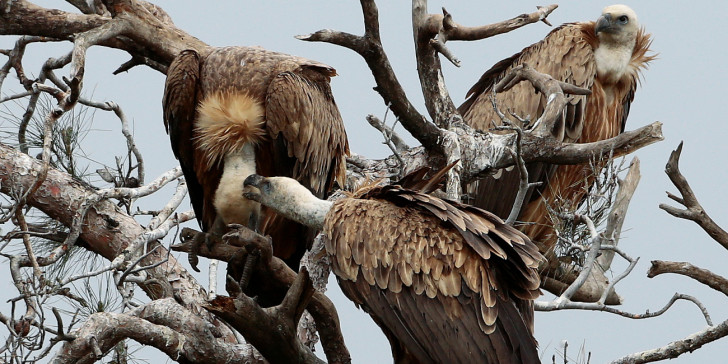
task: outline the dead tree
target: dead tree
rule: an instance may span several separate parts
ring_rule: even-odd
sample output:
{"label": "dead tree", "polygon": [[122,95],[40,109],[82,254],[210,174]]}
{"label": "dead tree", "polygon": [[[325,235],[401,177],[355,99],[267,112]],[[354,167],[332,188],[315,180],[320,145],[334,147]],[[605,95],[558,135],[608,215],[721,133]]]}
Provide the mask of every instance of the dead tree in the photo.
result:
{"label": "dead tree", "polygon": [[[194,217],[190,212],[177,212],[186,190],[178,167],[147,183],[143,157],[137,148],[120,105],[87,100],[83,89],[87,50],[95,45],[123,50],[131,56],[114,73],[144,65],[163,73],[174,57],[184,49],[206,50],[210,46],[176,27],[163,8],[138,0],[67,1],[79,11],[67,12],[43,8],[24,0],[0,2],[0,35],[20,35],[13,49],[1,51],[7,59],[0,70],[0,90],[10,73],[16,76],[23,90],[0,101],[24,100],[14,140],[0,143],[0,191],[7,200],[0,206],[0,221],[13,225],[0,242],[0,252],[7,261],[17,293],[13,312],[0,315],[10,335],[0,352],[9,363],[52,356],[55,363],[97,361],[112,350],[122,354],[125,338],[152,346],[180,362],[268,361],[273,362],[320,362],[307,346],[311,331],[298,330],[304,308],[312,315],[328,362],[350,363],[335,308],[323,293],[315,291],[305,268],[298,276],[270,253],[267,239],[244,231],[223,238],[240,243],[201,248],[200,255],[230,262],[255,261],[250,279],[264,279],[271,284],[258,297],[278,303],[264,308],[240,290],[236,296],[210,299],[207,291],[173,258],[159,240],[176,232],[178,225]],[[410,149],[389,126],[369,117],[393,149],[393,155],[383,160],[370,160],[354,154],[349,161],[348,189],[370,178],[394,179],[422,165],[442,166],[460,160],[449,176],[445,194],[458,200],[462,185],[495,169],[537,161],[559,164],[588,163],[594,156],[616,158],[663,139],[658,121],[604,142],[585,144],[562,144],[545,134],[565,105],[567,94],[584,92],[525,67],[514,75],[516,81],[530,82],[550,100],[540,129],[508,134],[492,134],[471,129],[462,122],[442,81],[441,56],[456,64],[460,61],[446,47],[446,41],[477,41],[546,19],[556,4],[492,25],[468,27],[457,24],[450,13],[428,14],[426,1],[412,1],[413,30],[420,80],[428,114],[417,112],[397,80],[381,42],[378,11],[373,0],[361,0],[365,33],[361,35],[325,30],[298,37],[302,40],[325,42],[348,48],[360,54],[376,79],[376,89],[403,127],[422,145]],[[631,193],[627,185],[636,184],[638,163],[634,164],[616,199],[605,233],[599,233],[588,215],[564,214],[563,219],[587,226],[589,239],[574,246],[585,260],[575,280],[556,301],[539,303],[540,309],[594,309],[629,315],[607,305],[607,295],[622,276],[591,291],[582,285],[597,264],[608,270],[610,258],[599,252],[613,252],[634,261],[615,244]],[[96,172],[111,188],[99,189],[80,179],[72,147],[79,143],[78,130],[62,121],[83,106],[114,112],[120,120],[128,149],[114,167]],[[69,284],[108,274],[121,301],[118,311],[93,313],[79,320],[78,311],[67,316],[51,307],[49,300],[60,297],[88,308],[89,302],[76,294]],[[71,42],[74,50],[47,61],[36,79],[30,79],[21,62],[27,45],[42,42]],[[646,362],[678,355],[726,335],[726,323],[715,326],[700,334],[698,341],[687,340],[622,360]],[[726,235],[704,213],[684,180],[678,182],[683,198],[671,197],[688,208],[684,212],[665,207],[671,214],[696,221],[719,242]],[[80,249],[103,258],[105,262],[90,270],[72,275],[53,275],[51,269]],[[651,274],[678,272],[725,291],[726,284],[715,276],[691,266],[656,263]],[[166,205],[155,211],[133,211],[134,201],[157,191],[174,180],[178,186]],[[325,278],[327,271],[314,261],[309,266],[312,276]],[[573,303],[574,295],[592,296],[594,304]],[[141,304],[133,298],[137,286],[149,297]],[[142,226],[133,216],[147,214],[154,217]],[[238,345],[241,335],[256,348]],[[40,107],[45,96],[54,101],[49,107]],[[191,248],[183,243],[174,248],[187,252]],[[38,148],[41,152],[37,159],[27,154]],[[57,75],[64,66],[69,66],[68,75]]]}

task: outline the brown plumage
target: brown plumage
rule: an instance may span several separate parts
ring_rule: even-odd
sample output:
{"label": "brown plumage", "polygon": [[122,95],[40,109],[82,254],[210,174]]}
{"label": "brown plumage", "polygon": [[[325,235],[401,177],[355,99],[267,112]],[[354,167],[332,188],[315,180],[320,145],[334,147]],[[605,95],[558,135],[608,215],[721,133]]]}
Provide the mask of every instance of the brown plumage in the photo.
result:
{"label": "brown plumage", "polygon": [[422,182],[422,170],[404,179],[398,184],[387,186],[366,186],[350,196],[333,202],[318,200],[291,179],[251,176],[245,180],[248,196],[310,226],[321,227],[327,238],[325,246],[340,286],[345,295],[369,314],[389,339],[396,363],[539,363],[537,345],[533,335],[533,300],[538,297],[540,280],[536,269],[543,258],[534,244],[523,234],[487,211],[429,195],[444,175],[444,170],[432,177],[434,183]]}
{"label": "brown plumage", "polygon": [[335,202],[326,219],[324,231],[329,238],[326,248],[343,292],[353,301],[367,311],[388,336],[396,362],[451,363],[537,363],[538,359],[535,340],[532,335],[533,315],[532,300],[539,295],[539,278],[536,272],[541,256],[527,237],[492,214],[474,207],[440,199],[399,185],[371,188],[363,194]]}
{"label": "brown plumage", "polygon": [[[494,85],[511,69],[524,63],[557,79],[593,91],[587,96],[573,96],[552,132],[554,136],[566,142],[585,143],[611,138],[624,131],[625,124],[641,73],[656,56],[648,55],[651,38],[639,26],[636,14],[626,6],[616,5],[605,8],[598,21],[565,24],[554,30],[543,40],[500,62],[487,71],[468,93],[468,99],[458,108],[466,122],[477,129],[486,130],[502,123],[492,107],[490,99]],[[529,223],[521,228],[546,253],[554,247],[556,240],[546,207],[565,202],[568,208],[573,209],[582,201],[596,174],[588,165],[567,165],[559,166],[537,163],[528,165],[530,181],[543,181],[543,185],[529,196],[518,220]],[[474,198],[474,204],[503,217],[508,215],[517,193],[519,175],[516,170],[498,172],[495,177],[486,178],[470,185],[467,192]],[[496,98],[499,109],[511,111],[522,117],[528,117],[534,122],[540,117],[546,104],[545,97],[536,91],[530,83],[522,82],[508,91],[498,94]]]}
{"label": "brown plumage", "polygon": [[274,253],[295,269],[313,233],[301,225],[285,219],[242,197],[242,182],[248,174],[256,173],[266,176],[285,176],[295,178],[319,197],[325,197],[336,183],[342,184],[345,176],[345,158],[349,151],[343,123],[331,92],[329,81],[336,73],[333,68],[314,61],[253,47],[224,47],[199,53],[193,50],[185,50],[172,62],[168,71],[163,101],[164,121],[171,140],[173,150],[183,170],[194,209],[202,230],[220,235],[225,232],[225,225],[235,223],[249,226],[273,237]]}

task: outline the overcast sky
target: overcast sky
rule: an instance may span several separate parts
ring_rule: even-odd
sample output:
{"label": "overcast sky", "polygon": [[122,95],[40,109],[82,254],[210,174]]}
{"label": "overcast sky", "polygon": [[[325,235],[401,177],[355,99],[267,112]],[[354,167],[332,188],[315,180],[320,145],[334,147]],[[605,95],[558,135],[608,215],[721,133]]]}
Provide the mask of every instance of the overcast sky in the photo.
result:
{"label": "overcast sky", "polygon": [[[728,227],[728,193],[722,188],[728,176],[723,164],[728,153],[728,131],[720,114],[725,104],[723,92],[728,81],[723,66],[728,30],[724,17],[728,10],[727,2],[641,1],[631,4],[647,31],[655,35],[652,47],[660,56],[647,70],[632,107],[626,129],[631,130],[656,121],[663,122],[664,141],[634,153],[642,162],[642,179],[631,204],[620,244],[631,256],[642,258],[632,274],[616,287],[626,302],[621,309],[637,313],[659,310],[676,291],[692,295],[703,301],[716,324],[728,318],[727,297],[683,277],[662,276],[647,280],[646,272],[652,259],[686,261],[728,277],[727,253],[692,222],[675,219],[656,207],[661,203],[670,202],[664,191],[676,192],[663,172],[670,151],[685,140],[681,168],[707,212],[722,226]],[[383,118],[386,109],[380,97],[371,88],[376,84],[362,59],[355,52],[331,45],[298,41],[293,36],[327,28],[362,34],[363,24],[358,1],[221,1],[209,2],[170,0],[158,2],[181,28],[211,45],[259,45],[269,49],[315,59],[335,67],[340,75],[332,80],[335,97],[345,121],[352,151],[374,159],[389,155],[380,135],[363,119],[370,113]],[[545,363],[567,339],[573,357],[581,345],[592,352],[592,363],[607,362],[626,354],[661,346],[707,327],[698,309],[692,304],[681,300],[663,317],[637,321],[597,312],[536,313],[536,334]],[[129,57],[121,52],[93,47],[88,53],[84,93],[92,99],[117,101],[133,121],[136,140],[147,161],[147,181],[176,165],[161,121],[161,100],[164,78],[159,72],[140,67],[114,77],[110,73]],[[443,60],[447,86],[456,105],[462,102],[466,91],[492,64],[543,38],[552,29],[540,22],[508,34],[477,42],[452,42],[447,44],[463,64],[459,69]],[[425,114],[413,52],[410,5],[407,1],[379,1],[382,42],[399,79],[413,103]],[[386,340],[369,318],[341,295],[333,281],[328,287],[339,311],[347,343],[355,363],[388,362],[391,358]],[[528,1],[430,1],[430,12],[438,12],[443,5],[461,25],[479,25],[503,20],[547,4]],[[86,149],[94,170],[100,163],[113,164],[113,156],[125,147],[114,115],[97,111],[92,132],[87,136]],[[559,2],[560,7],[548,18],[553,24],[596,19],[607,3],[571,0]],[[726,339],[685,355],[670,363],[714,363],[728,356],[728,346]],[[36,75],[44,59],[61,56],[71,48],[67,43],[59,46],[32,45],[25,60],[26,71]],[[138,203],[142,209],[158,208],[169,195]],[[14,40],[10,37],[0,37],[0,47],[8,49]],[[627,265],[615,258],[616,275]],[[12,291],[9,278],[1,281],[5,292]],[[7,79],[3,93],[15,81]],[[8,312],[10,306],[1,303],[0,310]]]}

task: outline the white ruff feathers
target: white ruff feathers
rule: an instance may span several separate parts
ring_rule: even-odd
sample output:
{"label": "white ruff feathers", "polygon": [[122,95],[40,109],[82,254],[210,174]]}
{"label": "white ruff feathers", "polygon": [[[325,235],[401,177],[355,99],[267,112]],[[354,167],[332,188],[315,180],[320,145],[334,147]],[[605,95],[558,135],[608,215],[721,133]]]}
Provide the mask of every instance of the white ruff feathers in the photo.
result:
{"label": "white ruff feathers", "polygon": [[226,155],[239,151],[248,143],[256,144],[265,136],[264,123],[264,110],[261,104],[247,94],[215,93],[202,101],[198,107],[198,117],[195,123],[195,132],[196,136],[194,141],[197,147],[204,152],[205,164],[209,168],[221,162]]}

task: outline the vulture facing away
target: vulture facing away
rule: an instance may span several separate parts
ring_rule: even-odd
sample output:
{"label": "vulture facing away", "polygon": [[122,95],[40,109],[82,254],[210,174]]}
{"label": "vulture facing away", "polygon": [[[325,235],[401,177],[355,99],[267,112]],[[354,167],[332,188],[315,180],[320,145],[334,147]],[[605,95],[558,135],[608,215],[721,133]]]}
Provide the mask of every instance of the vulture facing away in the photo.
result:
{"label": "vulture facing away", "polygon": [[[623,131],[641,73],[656,56],[648,55],[651,38],[640,26],[636,15],[632,9],[623,5],[614,5],[605,8],[596,22],[569,23],[556,28],[541,41],[498,63],[485,73],[468,93],[468,99],[458,108],[465,122],[476,129],[487,130],[502,123],[490,101],[493,88],[510,70],[524,63],[558,80],[591,90],[589,96],[573,96],[552,132],[555,137],[569,143],[588,143],[615,137]],[[542,252],[549,256],[557,242],[547,208],[563,202],[571,210],[580,204],[597,175],[589,165],[549,165],[542,163],[528,164],[529,182],[542,181],[542,185],[535,191],[531,191],[520,213],[519,220],[527,224],[520,229],[537,244]],[[474,199],[473,204],[505,218],[510,211],[518,190],[519,172],[515,169],[511,171],[499,171],[494,175],[471,184],[466,192]],[[535,122],[543,112],[547,101],[529,82],[522,82],[511,89],[496,96],[497,105],[501,111],[509,110],[523,118],[527,117]],[[516,124],[527,129],[533,125],[523,125],[516,119]],[[596,163],[599,170],[605,163]]]}
{"label": "vulture facing away", "polygon": [[345,295],[368,313],[381,328],[389,340],[396,363],[539,363],[537,344],[533,336],[533,300],[540,295],[539,285],[540,281],[536,268],[543,258],[534,244],[523,234],[494,215],[481,209],[428,195],[445,173],[439,173],[429,181],[421,181],[424,173],[420,171],[407,177],[397,185],[364,187],[349,197],[333,202],[318,199],[294,180],[280,177],[266,178],[254,175],[246,179],[247,196],[275,209],[284,215],[315,228],[321,228],[326,236],[326,250],[331,259],[332,268]]}
{"label": "vulture facing away", "polygon": [[327,197],[335,182],[342,185],[345,177],[345,158],[349,150],[343,123],[332,94],[329,81],[336,73],[333,68],[314,61],[253,47],[226,47],[200,53],[194,50],[184,50],[177,56],[168,69],[163,100],[164,123],[170,136],[172,147],[184,173],[195,214],[204,232],[220,236],[225,233],[228,224],[241,224],[273,237],[275,254],[295,270],[308,244],[315,234],[306,227],[281,217],[242,196],[242,181],[250,174],[293,177],[318,197]]}

